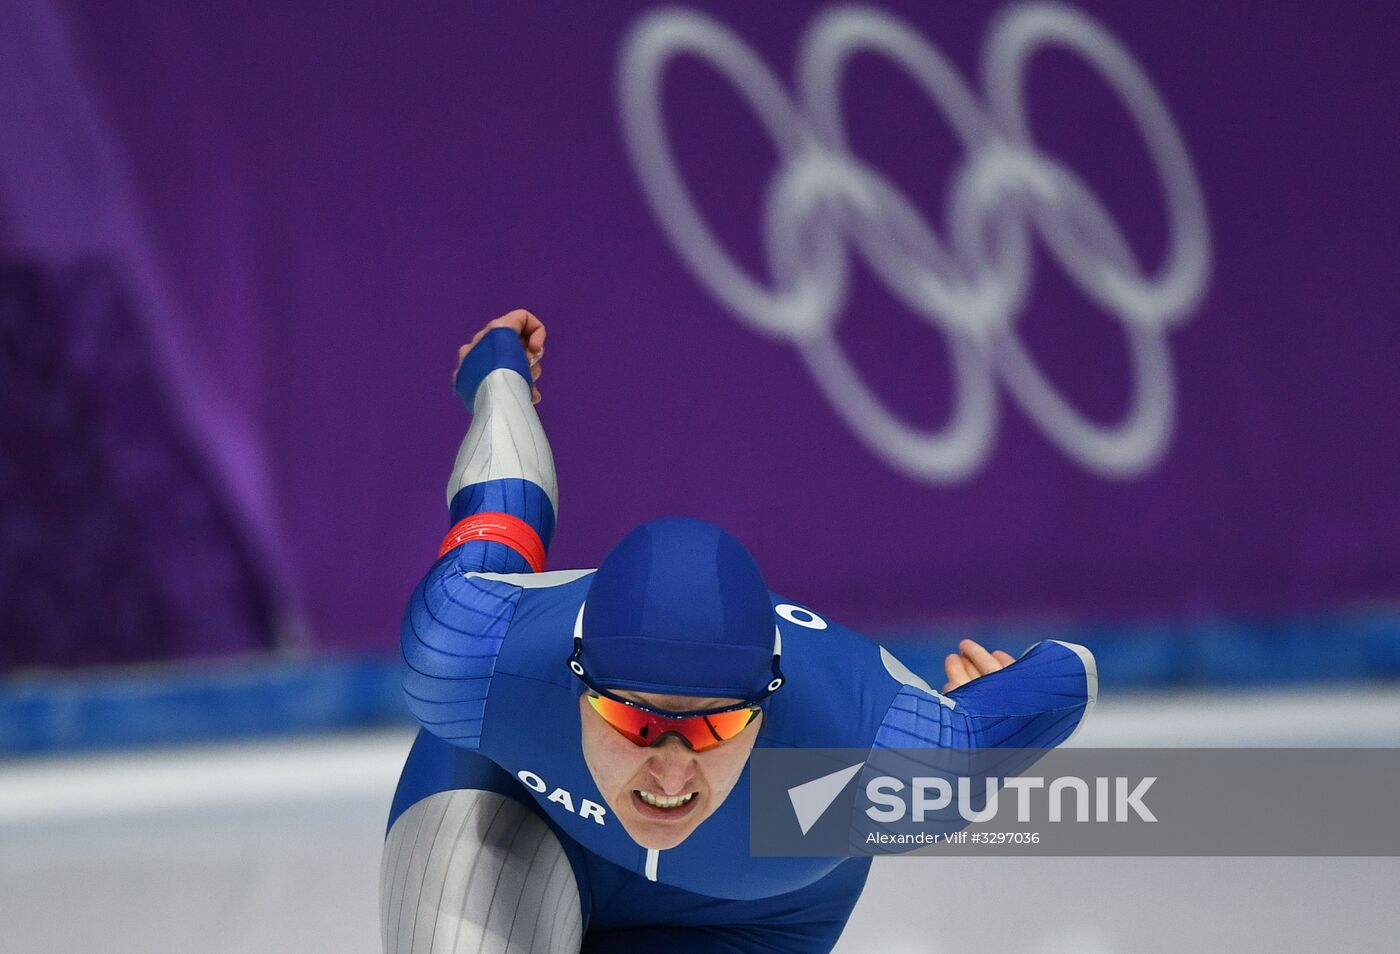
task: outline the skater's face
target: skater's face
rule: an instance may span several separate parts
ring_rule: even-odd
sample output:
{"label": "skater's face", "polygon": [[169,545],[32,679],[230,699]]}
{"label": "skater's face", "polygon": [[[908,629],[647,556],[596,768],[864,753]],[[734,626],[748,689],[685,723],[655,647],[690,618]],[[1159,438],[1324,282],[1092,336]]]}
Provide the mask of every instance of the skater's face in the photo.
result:
{"label": "skater's face", "polygon": [[[603,797],[622,826],[638,845],[651,849],[671,849],[682,842],[723,803],[735,785],[754,746],[762,719],[761,712],[738,736],[698,753],[675,735],[666,736],[658,744],[648,747],[637,745],[609,726],[588,702],[586,694],[579,699],[583,756]],[[741,702],[735,699],[618,691],[615,695],[655,709],[678,712],[715,709]]]}

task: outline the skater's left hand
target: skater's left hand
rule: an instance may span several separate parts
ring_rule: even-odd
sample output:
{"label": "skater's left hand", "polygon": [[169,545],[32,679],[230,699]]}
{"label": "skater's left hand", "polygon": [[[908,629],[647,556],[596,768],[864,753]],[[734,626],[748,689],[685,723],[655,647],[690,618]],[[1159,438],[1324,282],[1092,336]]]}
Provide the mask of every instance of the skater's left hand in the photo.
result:
{"label": "skater's left hand", "polygon": [[945,660],[945,669],[948,679],[942,691],[946,693],[958,688],[979,677],[1002,669],[1014,663],[1015,659],[1009,654],[1000,650],[989,652],[977,642],[969,638],[959,642],[959,653],[949,654]]}

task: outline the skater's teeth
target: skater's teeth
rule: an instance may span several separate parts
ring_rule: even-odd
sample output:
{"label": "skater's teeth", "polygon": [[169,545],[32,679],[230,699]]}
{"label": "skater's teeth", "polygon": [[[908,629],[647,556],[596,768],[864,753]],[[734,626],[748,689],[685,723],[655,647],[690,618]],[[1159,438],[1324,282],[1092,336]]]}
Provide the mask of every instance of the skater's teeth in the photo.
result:
{"label": "skater's teeth", "polygon": [[642,800],[648,804],[661,808],[675,808],[688,802],[696,793],[692,792],[681,796],[670,797],[657,795],[647,792],[638,790],[637,793]]}

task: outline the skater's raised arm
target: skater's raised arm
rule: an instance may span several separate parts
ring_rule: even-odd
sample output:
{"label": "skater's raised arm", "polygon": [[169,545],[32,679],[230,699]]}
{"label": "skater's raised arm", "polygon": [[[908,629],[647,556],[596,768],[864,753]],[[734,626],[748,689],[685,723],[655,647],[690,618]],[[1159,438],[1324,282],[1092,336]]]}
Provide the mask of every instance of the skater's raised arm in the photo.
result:
{"label": "skater's raised arm", "polygon": [[520,598],[520,586],[479,574],[540,572],[543,568],[557,513],[557,488],[551,452],[535,409],[545,328],[533,314],[519,309],[490,322],[460,351],[453,384],[474,415],[458,454],[446,490],[452,525],[441,546],[438,559],[413,594],[402,624],[400,645],[405,664],[404,687],[410,710],[435,735],[470,750],[479,746],[485,703],[497,654]]}
{"label": "skater's raised arm", "polygon": [[459,349],[453,386],[472,412],[473,421],[458,451],[446,492],[453,526],[443,543],[441,555],[454,551],[454,562],[459,571],[522,572],[541,571],[557,514],[558,489],[551,452],[534,405],[541,398],[533,383],[539,379],[546,328],[532,313],[520,308],[488,323],[470,342]]}

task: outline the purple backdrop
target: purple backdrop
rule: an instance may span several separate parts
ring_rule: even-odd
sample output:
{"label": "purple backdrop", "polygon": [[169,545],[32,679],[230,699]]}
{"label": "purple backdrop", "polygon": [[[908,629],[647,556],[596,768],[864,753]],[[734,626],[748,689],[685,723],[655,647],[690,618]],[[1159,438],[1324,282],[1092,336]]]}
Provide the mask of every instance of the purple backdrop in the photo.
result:
{"label": "purple backdrop", "polygon": [[[674,511],[718,520],[751,546],[774,588],[862,627],[990,616],[1107,616],[1304,610],[1400,596],[1400,442],[1396,441],[1400,134],[1392,6],[1354,2],[1323,11],[1202,2],[1062,8],[905,2],[822,22],[820,4],[698,3],[705,19],[645,19],[650,3],[321,7],[256,1],[221,8],[141,1],[118,4],[11,4],[34,32],[71,51],[83,92],[107,134],[92,147],[121,171],[137,224],[115,249],[160,288],[182,405],[264,560],[321,646],[391,648],[401,608],[444,531],[443,484],[467,418],[447,386],[455,349],[487,318],[524,305],[549,325],[541,410],[559,467],[562,506],[551,566],[592,565],[636,521]],[[654,149],[642,67],[669,42],[697,44],[713,59],[681,54],[660,72],[661,131],[696,207],[753,288],[704,251]],[[830,110],[820,98],[843,48],[851,54]],[[1021,85],[1014,57],[1049,38],[1059,43],[1032,53]],[[840,368],[854,369],[885,408],[870,404]],[[905,64],[858,44],[883,41]]]}

